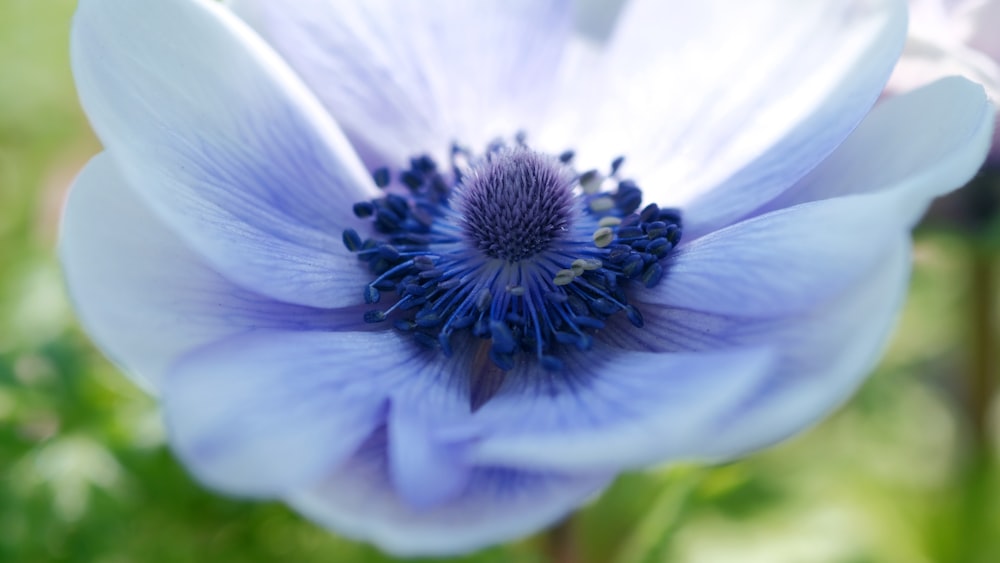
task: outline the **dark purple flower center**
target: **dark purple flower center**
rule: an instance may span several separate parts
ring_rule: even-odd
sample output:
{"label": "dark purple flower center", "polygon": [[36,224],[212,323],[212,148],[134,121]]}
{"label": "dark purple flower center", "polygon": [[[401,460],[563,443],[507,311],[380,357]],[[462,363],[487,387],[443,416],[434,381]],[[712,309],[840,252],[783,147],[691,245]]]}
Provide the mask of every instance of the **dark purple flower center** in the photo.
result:
{"label": "dark purple flower center", "polygon": [[455,195],[455,207],[461,216],[460,223],[471,244],[490,258],[497,258],[512,263],[533,257],[550,247],[555,240],[568,235],[573,216],[573,187],[575,179],[566,166],[557,160],[521,147],[498,151],[467,175]]}
{"label": "dark purple flower center", "polygon": [[354,229],[344,231],[344,244],[367,264],[375,279],[362,291],[367,304],[381,303],[383,291],[396,294],[388,308],[368,310],[364,319],[372,324],[391,320],[395,329],[412,335],[415,343],[451,356],[454,346],[476,346],[475,362],[488,358],[487,363],[470,366],[470,402],[474,411],[493,395],[506,372],[523,362],[535,361],[547,370],[562,371],[564,353],[590,350],[595,332],[605,327],[606,318],[622,311],[635,327],[643,327],[641,312],[628,303],[627,287],[637,282],[652,288],[664,275],[663,261],[681,239],[681,212],[650,204],[639,211],[643,194],[633,180],[618,178],[622,159],[615,159],[607,176],[596,170],[578,173],[572,168],[573,152],[551,157],[532,150],[519,138],[515,147],[495,142],[479,157],[459,147],[453,149],[450,171],[441,171],[429,156],[412,158],[409,169],[399,172],[396,183],[387,168],[374,171],[375,184],[387,190],[386,196],[353,206],[358,218],[372,218],[375,236],[365,239]]}

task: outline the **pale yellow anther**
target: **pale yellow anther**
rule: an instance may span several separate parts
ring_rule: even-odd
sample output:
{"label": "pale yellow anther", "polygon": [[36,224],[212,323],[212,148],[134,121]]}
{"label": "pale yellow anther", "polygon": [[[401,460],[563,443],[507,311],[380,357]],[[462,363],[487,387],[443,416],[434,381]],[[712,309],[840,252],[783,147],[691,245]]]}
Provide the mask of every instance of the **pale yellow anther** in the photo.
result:
{"label": "pale yellow anther", "polygon": [[601,227],[594,232],[593,237],[593,241],[598,248],[604,248],[611,244],[614,238],[614,233],[609,227]]}
{"label": "pale yellow anther", "polygon": [[523,296],[526,291],[524,287],[520,286],[506,286],[506,291],[512,295],[517,296]]}
{"label": "pale yellow anther", "polygon": [[589,206],[592,212],[599,213],[609,211],[614,208],[615,204],[613,199],[609,197],[601,197],[593,199],[589,202]]}
{"label": "pale yellow anther", "polygon": [[574,270],[578,268],[584,271],[590,271],[600,269],[603,265],[602,261],[598,259],[577,259],[571,264]]}
{"label": "pale yellow anther", "polygon": [[556,286],[564,286],[569,284],[575,279],[576,275],[573,270],[567,269],[562,269],[557,272],[553,282]]}
{"label": "pale yellow anther", "polygon": [[604,180],[603,176],[601,174],[597,173],[587,177],[581,181],[581,187],[584,193],[590,195],[598,192]]}

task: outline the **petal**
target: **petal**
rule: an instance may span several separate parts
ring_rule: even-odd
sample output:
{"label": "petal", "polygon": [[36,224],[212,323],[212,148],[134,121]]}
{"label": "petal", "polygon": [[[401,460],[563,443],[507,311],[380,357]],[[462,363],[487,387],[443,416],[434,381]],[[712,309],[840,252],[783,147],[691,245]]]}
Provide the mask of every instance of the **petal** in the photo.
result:
{"label": "petal", "polygon": [[910,228],[910,216],[898,212],[893,206],[900,200],[893,193],[844,197],[783,209],[742,222],[701,238],[681,247],[670,259],[663,282],[652,290],[638,289],[633,294],[637,300],[661,306],[742,317],[778,317],[800,312],[825,302],[862,282],[883,258],[887,247]]}
{"label": "petal", "polygon": [[336,267],[349,257],[340,240],[341,232],[355,220],[347,203],[371,197],[375,188],[350,145],[297,77],[253,32],[218,4],[205,0],[161,0],[139,3],[122,0],[81,0],[74,21],[72,39],[73,68],[82,103],[96,131],[128,181],[166,223],[219,270],[239,284],[286,302],[333,308],[359,302],[357,293],[344,289],[361,287],[366,274],[359,268]]}
{"label": "petal", "polygon": [[503,414],[503,424],[476,419],[481,439],[470,448],[470,457],[478,462],[563,471],[634,467],[652,463],[694,459],[710,461],[732,458],[788,437],[815,422],[848,397],[875,365],[890,333],[906,292],[909,269],[909,238],[901,233],[864,281],[838,297],[792,316],[758,318],[726,315],[637,303],[647,321],[643,330],[632,330],[618,319],[602,331],[603,345],[619,351],[620,358],[660,357],[628,370],[599,368],[575,399],[568,393],[537,392],[506,395],[508,388],[481,409]]}
{"label": "petal", "polygon": [[388,390],[407,372],[403,367],[409,358],[393,333],[333,332],[253,332],[212,344],[185,357],[169,373],[164,383],[163,406],[173,446],[194,474],[209,486],[231,493],[250,495],[280,495],[316,482],[352,454],[368,435],[385,422]]}
{"label": "petal", "polygon": [[875,366],[885,347],[905,298],[911,263],[908,237],[901,237],[886,255],[879,268],[872,272],[866,281],[841,299],[799,317],[772,323],[765,321],[734,326],[725,338],[742,346],[770,344],[783,351],[779,368],[726,417],[718,420],[713,432],[714,440],[705,440],[698,456],[707,459],[729,459],[772,444],[788,437],[815,423],[850,396]]}
{"label": "petal", "polygon": [[439,505],[458,496],[468,485],[472,472],[461,457],[461,448],[454,445],[444,444],[434,439],[433,418],[420,411],[412,399],[393,400],[388,427],[388,454],[393,485],[407,505],[416,509],[427,509]]}
{"label": "petal", "polygon": [[792,206],[799,203],[861,193],[896,192],[898,201],[884,208],[883,213],[904,215],[910,224],[920,217],[930,199],[948,192],[970,180],[982,163],[990,144],[994,121],[994,110],[980,85],[952,76],[907,94],[888,98],[878,105],[852,135],[826,160],[792,188],[764,207],[762,211]]}
{"label": "petal", "polygon": [[1000,94],[1000,42],[993,31],[1000,14],[1000,3],[992,0],[977,0],[957,2],[944,2],[940,0],[911,0],[908,38],[904,52],[887,86],[887,91],[893,94],[904,93],[947,76],[961,75],[983,85],[995,101]]}
{"label": "petal", "polygon": [[67,285],[82,323],[99,347],[141,385],[151,390],[159,388],[164,371],[179,355],[212,341],[253,328],[329,328],[357,326],[361,312],[340,313],[280,303],[237,286],[209,266],[157,218],[126,183],[108,154],[97,155],[80,174],[70,192],[62,220],[59,247]]}
{"label": "petal", "polygon": [[447,504],[424,510],[412,508],[393,492],[389,474],[385,431],[375,435],[354,458],[316,487],[299,491],[285,499],[308,518],[347,536],[376,543],[383,549],[397,556],[454,555],[523,536],[557,521],[610,483],[612,476],[605,474],[564,475],[497,468],[476,468],[459,497]]}
{"label": "petal", "polygon": [[654,306],[635,303],[645,314],[646,325],[643,330],[630,332],[616,330],[608,344],[628,349],[716,353],[720,350],[767,346],[779,353],[767,376],[759,379],[759,385],[712,423],[702,427],[704,433],[693,437],[699,448],[688,453],[693,457],[706,460],[728,459],[786,438],[814,423],[847,398],[857,387],[879,359],[906,295],[910,264],[910,245],[908,235],[900,233],[865,279],[838,298],[797,314],[778,318],[752,318]]}
{"label": "petal", "polygon": [[508,385],[474,416],[478,434],[468,454],[473,462],[568,470],[616,470],[639,467],[688,456],[701,445],[690,440],[704,440],[704,424],[714,423],[770,373],[772,354],[766,347],[698,353],[647,353],[636,351],[595,351],[578,357],[557,377],[538,369],[535,373],[509,374],[508,378],[521,377],[521,381]]}
{"label": "petal", "polygon": [[654,290],[639,292],[641,300],[664,306],[742,317],[777,317],[804,311],[864,281],[891,245],[917,221],[931,199],[965,183],[975,174],[989,146],[993,114],[981,88],[961,78],[949,78],[907,95],[889,99],[878,107],[836,152],[791,189],[759,211],[763,214],[683,245],[671,260],[665,282]]}
{"label": "petal", "polygon": [[931,37],[910,36],[902,56],[894,71],[886,89],[889,94],[905,93],[944,77],[957,75],[966,77],[985,86],[995,100],[1000,94],[1000,69],[997,62],[983,54],[962,44]]}
{"label": "petal", "polygon": [[585,129],[581,150],[600,154],[601,161],[625,153],[628,173],[635,176],[655,202],[682,206],[687,210],[685,232],[690,239],[728,224],[780,193],[828,155],[862,119],[882,90],[903,45],[905,34],[905,4],[897,0],[830,0],[803,2],[788,0],[742,3],[719,0],[686,3],[634,0],[624,9],[608,53],[608,68],[596,71],[602,80],[590,79],[605,102],[578,114]]}
{"label": "petal", "polygon": [[245,19],[281,53],[309,84],[373,165],[402,164],[409,157],[422,152],[444,156],[454,140],[477,148],[498,135],[508,136],[534,125],[544,114],[551,82],[573,23],[570,0],[491,0],[475,2],[432,0],[416,3],[403,3],[378,0],[335,2],[328,0],[297,0],[278,3],[264,0],[238,0],[231,3],[233,10]]}

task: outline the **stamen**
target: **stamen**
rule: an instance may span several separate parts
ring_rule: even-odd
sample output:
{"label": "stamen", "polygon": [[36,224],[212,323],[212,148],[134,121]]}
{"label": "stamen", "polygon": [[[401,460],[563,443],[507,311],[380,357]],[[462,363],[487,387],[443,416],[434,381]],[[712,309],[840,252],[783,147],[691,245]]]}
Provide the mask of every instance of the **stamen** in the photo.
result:
{"label": "stamen", "polygon": [[344,245],[368,265],[374,280],[361,290],[366,304],[382,303],[386,292],[396,293],[388,308],[365,312],[365,322],[380,323],[391,319],[394,329],[411,335],[417,344],[451,357],[454,346],[477,346],[469,370],[470,407],[474,412],[501,390],[507,372],[523,361],[534,361],[550,372],[565,369],[562,357],[571,350],[587,351],[593,346],[593,334],[605,328],[607,318],[622,311],[636,328],[644,325],[640,311],[628,303],[627,286],[634,281],[650,288],[661,282],[666,272],[662,263],[681,238],[681,212],[649,204],[639,212],[643,194],[634,181],[618,177],[625,158],[615,158],[606,177],[596,170],[578,174],[572,169],[573,150],[551,157],[532,151],[520,135],[512,148],[497,140],[480,157],[457,145],[452,147],[450,166],[443,172],[429,156],[411,158],[409,168],[398,173],[399,184],[391,186],[391,172],[383,167],[373,172],[374,182],[389,192],[383,197],[353,205],[356,217],[370,220],[379,237],[364,239],[354,228],[343,231]]}
{"label": "stamen", "polygon": [[615,233],[613,229],[608,227],[601,227],[593,233],[592,238],[595,245],[599,248],[604,248],[610,245],[615,237]]}

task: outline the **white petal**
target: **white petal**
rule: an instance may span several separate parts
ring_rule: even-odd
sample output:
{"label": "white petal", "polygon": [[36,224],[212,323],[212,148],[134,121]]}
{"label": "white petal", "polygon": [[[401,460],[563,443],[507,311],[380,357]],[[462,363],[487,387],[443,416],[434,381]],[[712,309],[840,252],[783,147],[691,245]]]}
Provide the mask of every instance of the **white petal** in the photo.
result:
{"label": "white petal", "polygon": [[777,209],[805,202],[861,193],[895,192],[897,201],[881,209],[884,214],[904,216],[909,224],[915,222],[931,199],[955,189],[971,179],[979,168],[990,145],[994,121],[994,109],[987,100],[982,87],[961,78],[954,77],[943,79],[923,88],[884,100],[833,154],[795,186],[763,209]]}
{"label": "white petal", "polygon": [[160,217],[218,269],[242,285],[287,302],[330,307],[358,303],[357,295],[337,289],[356,285],[366,275],[361,269],[336,267],[349,257],[340,240],[341,232],[354,221],[350,203],[370,197],[375,188],[347,140],[293,73],[249,28],[216,3],[205,0],[154,0],[140,3],[124,0],[81,0],[74,21],[72,39],[73,68],[82,103],[96,131],[128,181]]}
{"label": "white petal", "polygon": [[413,509],[394,493],[390,481],[384,433],[374,437],[361,452],[319,486],[297,492],[286,499],[291,505],[311,519],[347,536],[376,543],[379,547],[397,556],[454,555],[524,536],[558,520],[608,484],[612,476],[604,474],[579,474],[574,476],[496,468],[482,468],[474,471],[461,496],[446,504],[425,510]]}
{"label": "white petal", "polygon": [[[964,32],[962,38],[973,48],[982,53],[992,61],[995,69],[1000,75],[1000,70],[997,66],[1000,62],[1000,39],[997,35],[996,30],[997,23],[1000,22],[1000,2],[993,0],[966,1],[963,5],[964,10],[960,10],[961,22]],[[993,86],[997,88],[997,93],[1000,94],[1000,82],[994,82]]]}
{"label": "white petal", "polygon": [[686,233],[692,238],[728,224],[781,192],[824,158],[857,125],[879,95],[902,48],[905,34],[905,5],[897,0],[773,0],[739,3],[722,0],[694,2],[662,2],[658,0],[635,0],[625,8],[612,41],[608,68],[592,71],[591,84],[605,102],[578,113],[589,135],[581,140],[582,154],[600,154],[600,163],[619,154],[627,155],[627,173],[636,177],[652,201],[685,207],[687,215]]}
{"label": "white petal", "polygon": [[293,66],[318,95],[372,164],[399,164],[422,152],[443,157],[454,140],[480,149],[482,144],[499,135],[510,136],[521,129],[532,128],[545,114],[551,84],[573,23],[569,0],[493,0],[470,2],[439,0],[405,3],[382,0],[296,0],[277,3],[264,0],[237,0],[231,3],[234,10],[258,30]]}
{"label": "white petal", "polygon": [[346,315],[282,303],[241,288],[227,280],[190,249],[150,211],[125,182],[108,155],[98,155],[84,168],[71,190],[61,223],[60,252],[67,284],[81,322],[99,347],[142,386],[155,392],[168,365],[180,355],[209,342],[252,328],[319,327],[337,328],[359,324],[360,310]]}
{"label": "white petal", "polygon": [[777,317],[808,309],[862,283],[883,257],[887,247],[894,244],[916,221],[933,198],[967,182],[976,172],[989,145],[993,114],[981,88],[959,78],[950,78],[909,94],[887,100],[879,105],[839,149],[793,188],[757,212],[763,214],[683,245],[670,261],[664,282],[652,291],[638,291],[638,299],[665,306],[744,317]]}

